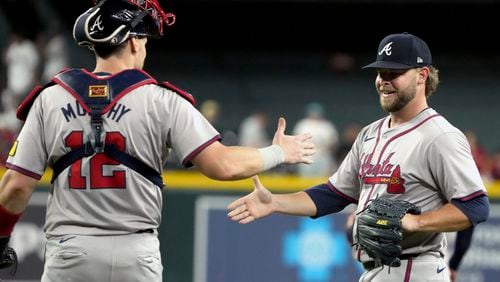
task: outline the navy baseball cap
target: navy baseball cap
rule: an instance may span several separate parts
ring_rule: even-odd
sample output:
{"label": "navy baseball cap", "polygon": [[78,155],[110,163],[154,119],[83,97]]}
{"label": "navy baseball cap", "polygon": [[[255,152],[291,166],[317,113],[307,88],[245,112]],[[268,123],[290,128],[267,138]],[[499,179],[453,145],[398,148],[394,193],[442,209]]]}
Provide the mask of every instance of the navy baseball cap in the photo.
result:
{"label": "navy baseball cap", "polygon": [[392,34],[385,37],[379,44],[376,61],[362,68],[407,69],[432,65],[432,58],[430,50],[427,44],[420,38],[414,35],[405,32],[405,33]]}

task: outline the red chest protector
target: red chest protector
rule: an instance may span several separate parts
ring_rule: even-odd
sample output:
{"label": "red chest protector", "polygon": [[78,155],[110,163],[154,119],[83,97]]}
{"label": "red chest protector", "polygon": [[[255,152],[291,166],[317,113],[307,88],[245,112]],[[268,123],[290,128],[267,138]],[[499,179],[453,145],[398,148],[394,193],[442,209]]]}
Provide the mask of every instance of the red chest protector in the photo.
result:
{"label": "red chest protector", "polygon": [[43,87],[39,86],[34,88],[18,109],[17,117],[24,121],[27,117],[28,113],[36,98],[45,88],[57,84],[73,95],[82,107],[91,117],[91,132],[88,136],[86,143],[79,148],[75,148],[57,160],[52,167],[53,171],[52,182],[65,169],[82,158],[90,156],[96,153],[102,153],[136,171],[161,188],[164,188],[161,173],[152,168],[139,159],[134,157],[119,149],[113,144],[105,144],[105,134],[102,116],[108,112],[122,97],[138,87],[148,84],[155,84],[171,90],[180,95],[194,105],[195,101],[191,95],[167,82],[159,83],[146,72],[134,69],[126,70],[111,76],[99,77],[83,69],[65,69],[55,76],[52,81]]}

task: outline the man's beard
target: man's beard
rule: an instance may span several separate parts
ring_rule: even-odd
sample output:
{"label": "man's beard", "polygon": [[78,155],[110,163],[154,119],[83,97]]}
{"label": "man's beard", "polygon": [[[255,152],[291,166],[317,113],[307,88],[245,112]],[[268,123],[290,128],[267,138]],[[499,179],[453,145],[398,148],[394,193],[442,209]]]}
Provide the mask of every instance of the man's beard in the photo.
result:
{"label": "man's beard", "polygon": [[396,99],[394,101],[387,103],[389,102],[384,102],[384,101],[381,95],[380,97],[380,103],[383,110],[389,113],[393,112],[397,112],[404,108],[408,103],[414,99],[416,95],[416,91],[415,87],[410,87],[412,88],[408,88],[401,92],[397,93]]}

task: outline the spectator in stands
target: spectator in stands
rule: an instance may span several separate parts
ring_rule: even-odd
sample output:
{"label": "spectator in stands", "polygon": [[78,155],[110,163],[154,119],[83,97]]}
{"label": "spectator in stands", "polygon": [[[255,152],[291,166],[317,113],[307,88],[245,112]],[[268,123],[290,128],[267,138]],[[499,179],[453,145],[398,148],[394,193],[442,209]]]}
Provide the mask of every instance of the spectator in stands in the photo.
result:
{"label": "spectator in stands", "polygon": [[471,149],[472,156],[480,173],[484,180],[487,180],[491,178],[490,171],[491,173],[489,156],[487,151],[480,143],[475,132],[471,130],[469,130],[464,133],[470,145]]}
{"label": "spectator in stands", "polygon": [[493,152],[493,153],[491,157],[491,176],[493,180],[500,180],[500,148]]}
{"label": "spectator in stands", "polygon": [[43,36],[43,41],[44,41],[42,53],[44,62],[43,67],[42,73],[42,77],[43,83],[47,82],[56,74],[62,69],[69,66],[69,52],[67,42],[67,38],[70,38],[70,35],[66,35],[62,30],[61,26],[58,22],[54,20],[49,25],[49,27]]}
{"label": "spectator in stands", "polygon": [[239,146],[259,147],[271,145],[271,140],[267,132],[268,118],[267,114],[263,112],[255,112],[244,119],[240,125],[239,130]]}
{"label": "spectator in stands", "polygon": [[238,138],[236,134],[233,130],[225,128],[220,121],[221,106],[219,102],[215,100],[210,99],[203,102],[200,107],[200,111],[205,118],[221,133],[222,141],[220,142],[227,146],[234,146],[238,144]]}
{"label": "spectator in stands", "polygon": [[324,108],[320,103],[313,102],[306,105],[305,112],[305,117],[298,121],[294,129],[294,134],[301,134],[307,132],[311,133],[313,142],[315,143],[317,152],[312,158],[314,163],[306,166],[302,165],[297,166],[299,175],[304,176],[310,176],[314,177],[329,176],[331,172],[336,170],[337,166],[337,161],[335,157],[335,153],[338,143],[339,138],[337,129],[335,125],[324,117]]}
{"label": "spectator in stands", "polygon": [[218,123],[220,110],[220,106],[218,102],[214,100],[207,100],[202,103],[200,107],[200,111],[205,118],[213,125],[217,128],[216,124]]}
{"label": "spectator in stands", "polygon": [[336,159],[338,163],[341,163],[350,150],[358,134],[362,128],[362,126],[356,122],[352,122],[352,123],[347,124],[342,133],[342,134],[339,146],[338,144],[338,148],[336,151]]}
{"label": "spectator in stands", "polygon": [[13,143],[21,126],[21,122],[16,117],[15,111],[21,102],[38,80],[38,72],[40,61],[39,51],[33,41],[25,37],[23,34],[16,31],[11,31],[8,44],[4,54],[4,61],[6,68],[6,88],[2,90],[1,95],[2,112],[0,112],[0,164],[3,165],[7,157],[10,147]]}
{"label": "spectator in stands", "polygon": [[4,109],[14,108],[15,109],[38,81],[38,77],[40,62],[40,58],[39,51],[34,42],[20,34],[22,33],[11,32],[10,40],[5,52],[5,61],[7,68],[7,83],[6,96],[2,95]]}

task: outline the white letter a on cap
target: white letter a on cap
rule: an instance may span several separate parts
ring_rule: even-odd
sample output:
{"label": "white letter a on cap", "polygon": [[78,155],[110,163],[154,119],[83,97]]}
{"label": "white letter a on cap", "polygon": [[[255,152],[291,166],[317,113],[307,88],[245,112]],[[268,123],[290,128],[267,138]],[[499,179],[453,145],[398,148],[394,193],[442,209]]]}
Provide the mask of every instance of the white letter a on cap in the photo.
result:
{"label": "white letter a on cap", "polygon": [[392,53],[392,49],[391,44],[392,46],[393,42],[391,42],[387,43],[379,52],[378,55],[383,55],[381,54],[385,52],[387,56],[390,56]]}

